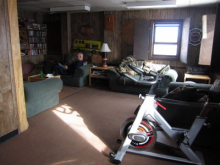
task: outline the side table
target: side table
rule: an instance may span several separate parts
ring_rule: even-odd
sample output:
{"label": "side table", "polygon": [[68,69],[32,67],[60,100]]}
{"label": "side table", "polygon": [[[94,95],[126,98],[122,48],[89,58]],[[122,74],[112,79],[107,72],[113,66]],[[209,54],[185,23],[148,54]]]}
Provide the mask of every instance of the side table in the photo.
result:
{"label": "side table", "polygon": [[191,79],[204,80],[208,82],[209,85],[211,82],[211,78],[209,76],[205,75],[194,75],[185,73],[184,78],[184,83],[187,79]]}
{"label": "side table", "polygon": [[89,75],[89,86],[93,85],[92,84],[92,78],[103,79],[108,79],[107,73],[110,69],[111,70],[115,69],[115,67],[100,67],[92,66],[91,68],[90,66]]}

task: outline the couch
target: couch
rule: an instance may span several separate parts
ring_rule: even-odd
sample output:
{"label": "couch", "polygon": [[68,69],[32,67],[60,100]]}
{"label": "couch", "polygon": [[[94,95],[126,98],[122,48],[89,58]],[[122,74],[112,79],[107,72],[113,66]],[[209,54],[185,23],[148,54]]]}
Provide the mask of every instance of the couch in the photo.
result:
{"label": "couch", "polygon": [[61,79],[63,80],[63,84],[66,86],[70,86],[81,87],[87,85],[89,82],[89,69],[92,65],[93,64],[89,64],[85,65],[76,69],[73,75],[61,75]]}
{"label": "couch", "polygon": [[[133,81],[126,77],[121,76],[121,74],[116,70],[118,69],[113,69],[108,72],[109,84],[109,86],[112,91],[124,93],[137,94],[142,94],[144,95],[148,93],[151,87],[151,85],[138,85]],[[169,83],[171,82],[175,82],[178,76],[177,72],[173,69],[169,69],[166,73],[158,88],[156,92],[156,95],[160,97],[167,93]],[[135,75],[134,78],[138,80],[140,76],[141,75]]]}
{"label": "couch", "polygon": [[27,114],[27,118],[31,117],[43,111],[59,104],[59,93],[61,90],[63,86],[63,83],[61,79],[57,78],[50,78],[50,79],[34,82],[24,82],[24,89],[25,99]]}
{"label": "couch", "polygon": [[[158,106],[158,108],[157,108],[160,113],[172,127],[177,127],[189,129],[193,122],[196,116],[199,115],[204,106],[204,102],[194,101],[185,101],[167,98],[164,96],[165,97],[161,97],[159,101],[161,105],[162,105],[168,109],[164,110]],[[220,114],[220,109],[213,108],[210,112],[206,121],[206,123],[210,123],[212,127],[203,127],[195,140],[193,144],[205,147],[214,148],[220,148],[219,137],[218,135],[220,131],[220,122],[219,118]],[[172,91],[178,87],[187,86],[195,87],[197,89],[209,89],[213,85],[211,84],[201,84],[197,83],[181,82],[172,82],[169,84],[169,88],[168,92]],[[184,97],[185,100],[189,98],[185,97]],[[203,97],[201,96],[196,99]],[[190,95],[192,95],[191,92]],[[192,96],[187,96],[190,97]]]}

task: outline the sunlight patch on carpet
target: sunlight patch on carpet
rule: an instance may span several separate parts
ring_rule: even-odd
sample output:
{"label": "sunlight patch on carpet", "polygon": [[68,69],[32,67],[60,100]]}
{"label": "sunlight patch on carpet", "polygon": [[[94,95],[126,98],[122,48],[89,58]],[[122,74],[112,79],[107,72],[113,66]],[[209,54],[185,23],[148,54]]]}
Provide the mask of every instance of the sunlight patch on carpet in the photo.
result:
{"label": "sunlight patch on carpet", "polygon": [[100,152],[105,152],[108,147],[94,134],[89,130],[83,119],[80,115],[74,108],[65,104],[58,107],[57,106],[56,110],[53,110],[53,112],[76,132],[91,145]]}

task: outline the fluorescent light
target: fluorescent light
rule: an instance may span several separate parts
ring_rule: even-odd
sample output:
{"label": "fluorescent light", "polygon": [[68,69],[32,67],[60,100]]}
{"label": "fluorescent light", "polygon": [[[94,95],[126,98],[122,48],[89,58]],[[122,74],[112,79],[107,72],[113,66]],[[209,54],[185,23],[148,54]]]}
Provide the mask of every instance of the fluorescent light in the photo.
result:
{"label": "fluorescent light", "polygon": [[88,6],[81,5],[83,6],[78,6],[64,7],[56,7],[50,8],[50,11],[53,12],[58,12],[67,11],[65,12],[72,11],[90,11],[90,7]]}
{"label": "fluorescent light", "polygon": [[147,8],[159,8],[164,7],[162,8],[167,7],[176,7],[176,1],[143,1],[139,2],[126,2],[126,7],[130,9],[134,9]]}

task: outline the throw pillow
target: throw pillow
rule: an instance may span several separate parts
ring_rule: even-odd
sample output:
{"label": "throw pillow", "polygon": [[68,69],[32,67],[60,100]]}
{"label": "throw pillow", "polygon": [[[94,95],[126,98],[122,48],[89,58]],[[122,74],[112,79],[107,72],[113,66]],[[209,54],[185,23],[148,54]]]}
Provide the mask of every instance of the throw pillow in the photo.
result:
{"label": "throw pillow", "polygon": [[135,58],[131,55],[129,56],[124,59],[123,59],[121,63],[117,69],[118,72],[121,73],[125,73],[125,72],[132,76],[136,75],[137,73],[128,67],[128,64],[132,64],[136,66],[137,66],[137,62]]}
{"label": "throw pillow", "polygon": [[22,69],[23,75],[26,74],[32,73],[31,72],[35,66],[35,64],[31,63],[27,63],[22,65]]}
{"label": "throw pillow", "polygon": [[150,71],[154,71],[159,73],[163,75],[170,69],[170,66],[168,65],[159,64],[155,64],[151,62],[147,61],[144,61],[143,66],[144,64],[143,68],[148,74]]}
{"label": "throw pillow", "polygon": [[167,65],[160,70],[157,72],[160,73],[161,75],[165,75],[168,70],[169,72],[170,67],[171,66]]}

